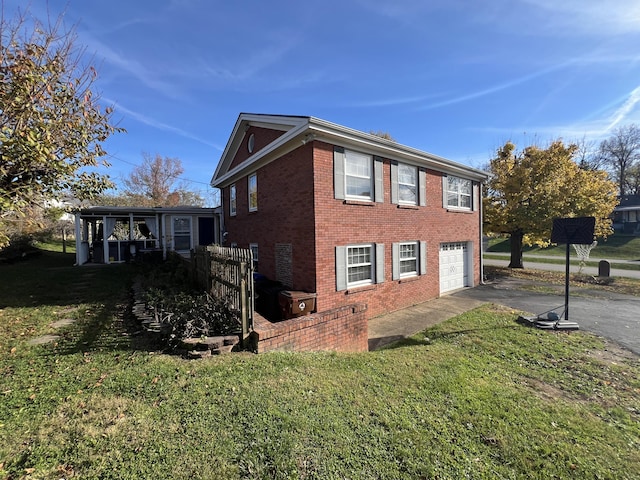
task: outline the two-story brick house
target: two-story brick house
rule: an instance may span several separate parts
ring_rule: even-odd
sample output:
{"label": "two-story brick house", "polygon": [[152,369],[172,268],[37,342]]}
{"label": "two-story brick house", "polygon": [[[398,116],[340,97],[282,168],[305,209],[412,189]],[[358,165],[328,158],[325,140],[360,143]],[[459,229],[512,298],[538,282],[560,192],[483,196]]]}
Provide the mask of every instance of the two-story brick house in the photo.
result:
{"label": "two-story brick house", "polygon": [[428,300],[457,289],[477,285],[481,275],[481,184],[487,178],[484,172],[389,140],[312,117],[250,114],[242,113],[238,118],[212,180],[212,185],[222,190],[224,244],[253,248],[257,270],[268,278],[279,281],[291,289],[317,293],[316,310],[323,311],[354,303],[367,303],[370,317]]}

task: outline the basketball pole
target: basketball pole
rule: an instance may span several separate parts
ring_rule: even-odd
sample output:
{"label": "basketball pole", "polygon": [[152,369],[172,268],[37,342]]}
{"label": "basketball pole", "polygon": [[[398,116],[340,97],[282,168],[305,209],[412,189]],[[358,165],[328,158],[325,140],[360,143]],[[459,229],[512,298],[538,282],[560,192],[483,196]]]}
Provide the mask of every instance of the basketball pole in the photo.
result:
{"label": "basketball pole", "polygon": [[569,301],[569,290],[570,268],[570,243],[571,242],[567,241],[566,246],[566,260],[565,283],[565,306],[564,319],[568,321]]}

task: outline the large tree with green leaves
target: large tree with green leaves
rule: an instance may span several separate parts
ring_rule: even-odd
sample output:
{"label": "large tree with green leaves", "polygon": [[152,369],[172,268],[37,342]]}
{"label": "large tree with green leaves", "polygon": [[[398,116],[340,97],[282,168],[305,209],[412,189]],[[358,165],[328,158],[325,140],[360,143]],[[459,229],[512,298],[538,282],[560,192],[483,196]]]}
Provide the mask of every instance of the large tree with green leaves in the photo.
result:
{"label": "large tree with green leaves", "polygon": [[497,150],[496,157],[490,161],[488,169],[491,174],[484,199],[484,229],[487,234],[509,234],[511,241],[511,268],[522,268],[522,245],[548,246],[550,242],[553,218],[592,216],[596,218],[595,237],[605,237],[612,232],[610,215],[618,202],[616,195],[617,188],[604,171],[581,169],[574,160],[577,145],[566,145],[558,139],[545,148],[530,146],[518,153],[514,144],[509,142]]}
{"label": "large tree with green leaves", "polygon": [[98,96],[93,90],[97,72],[93,66],[84,64],[85,50],[77,47],[75,31],[63,29],[62,16],[52,23],[40,22],[23,12],[10,19],[0,18],[0,219],[10,216],[21,216],[30,205],[70,194],[81,200],[91,198],[112,185],[108,177],[91,168],[107,164],[104,160],[106,154],[101,144],[113,133],[122,130],[111,123],[112,109],[101,107]]}

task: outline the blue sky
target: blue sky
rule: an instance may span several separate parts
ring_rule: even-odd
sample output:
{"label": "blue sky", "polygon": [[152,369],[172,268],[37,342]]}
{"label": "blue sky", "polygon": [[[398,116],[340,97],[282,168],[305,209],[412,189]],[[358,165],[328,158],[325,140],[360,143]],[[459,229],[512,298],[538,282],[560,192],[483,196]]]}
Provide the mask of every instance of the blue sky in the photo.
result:
{"label": "blue sky", "polygon": [[[190,188],[204,194],[239,112],[314,116],[362,131],[388,131],[398,142],[479,168],[487,162],[498,147],[511,138],[520,147],[554,139],[600,141],[618,126],[640,122],[640,3],[636,0],[383,0],[264,1],[168,0],[31,0],[31,13],[40,18],[65,12],[65,25],[77,27],[78,44],[86,46],[100,72],[96,87],[105,103],[115,105],[115,117],[128,133],[115,135],[105,143],[112,165],[108,172],[116,182],[142,161],[143,152],[181,159]],[[4,0],[5,17],[25,2]]]}

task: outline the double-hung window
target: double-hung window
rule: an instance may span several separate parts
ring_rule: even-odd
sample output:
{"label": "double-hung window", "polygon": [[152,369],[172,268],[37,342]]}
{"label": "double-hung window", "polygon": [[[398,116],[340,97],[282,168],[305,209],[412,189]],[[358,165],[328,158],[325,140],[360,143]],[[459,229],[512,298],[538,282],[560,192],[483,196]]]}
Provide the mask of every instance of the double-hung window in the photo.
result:
{"label": "double-hung window", "polygon": [[472,207],[472,200],[473,188],[471,180],[453,176],[444,177],[443,185],[445,202],[445,207],[464,209],[470,210]]}
{"label": "double-hung window", "polygon": [[392,278],[395,280],[426,274],[426,242],[422,241],[412,241],[408,242],[392,243]]}
{"label": "double-hung window", "polygon": [[236,215],[237,199],[237,195],[236,186],[237,185],[233,184],[230,187],[230,196],[229,209],[230,209],[229,213],[232,217]]}
{"label": "double-hung window", "polygon": [[384,282],[384,244],[360,244],[346,246],[336,247],[336,283],[338,291],[358,287]]}
{"label": "double-hung window", "polygon": [[417,169],[416,167],[404,164],[398,164],[398,197],[399,203],[415,205],[417,204]]}
{"label": "double-hung window", "polygon": [[254,173],[248,176],[248,203],[250,212],[257,211],[258,207],[258,196],[257,177],[257,173]]}
{"label": "double-hung window", "polygon": [[368,154],[347,150],[341,147],[334,147],[334,190],[336,199],[349,200],[365,202],[384,202],[383,177],[383,159]]}
{"label": "double-hung window", "polygon": [[350,151],[345,151],[345,191],[347,197],[371,201],[373,200],[373,177],[372,156]]}
{"label": "double-hung window", "polygon": [[422,168],[407,164],[391,161],[391,201],[393,204],[414,206],[426,206],[426,171]]}
{"label": "double-hung window", "polygon": [[417,260],[418,248],[416,242],[412,242],[408,243],[401,243],[399,246],[399,269],[400,277],[404,277],[417,275],[418,269],[418,258]]}
{"label": "double-hung window", "polygon": [[359,246],[347,247],[347,286],[353,286],[372,284],[374,279],[373,272],[373,267],[374,255],[371,244]]}

